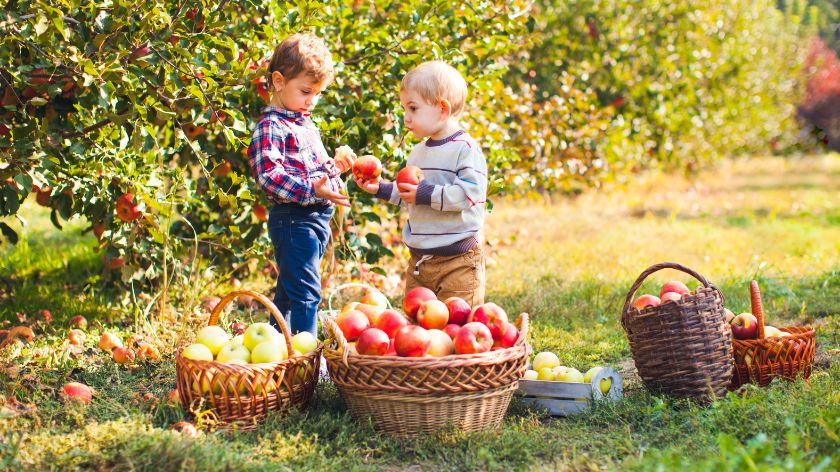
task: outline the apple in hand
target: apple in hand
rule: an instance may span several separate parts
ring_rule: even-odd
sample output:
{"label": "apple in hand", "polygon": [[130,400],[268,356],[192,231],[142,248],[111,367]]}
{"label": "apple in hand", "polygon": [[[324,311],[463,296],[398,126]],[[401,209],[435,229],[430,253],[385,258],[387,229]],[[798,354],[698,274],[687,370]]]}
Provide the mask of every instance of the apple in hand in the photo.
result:
{"label": "apple in hand", "polygon": [[508,317],[505,311],[500,307],[493,303],[485,303],[474,308],[468,319],[468,322],[478,322],[486,325],[489,329],[494,340],[500,339],[508,322]]}
{"label": "apple in hand", "polygon": [[431,342],[431,337],[428,331],[420,326],[412,325],[407,325],[400,329],[396,334],[394,341],[395,350],[398,355],[404,357],[422,357],[426,355],[429,349]]}
{"label": "apple in hand", "polygon": [[377,182],[381,174],[382,166],[379,159],[370,155],[366,155],[357,158],[352,167],[352,172],[355,178],[364,182]]}
{"label": "apple in hand", "polygon": [[268,323],[263,322],[261,323],[254,323],[247,327],[243,335],[243,345],[253,353],[254,348],[259,344],[268,341],[273,341],[278,343],[282,341],[285,346],[285,341],[280,333],[272,326]]}
{"label": "apple in hand", "polygon": [[389,338],[393,339],[401,328],[410,324],[409,320],[406,317],[394,310],[389,309],[381,313],[378,319],[375,327],[385,332]]}
{"label": "apple in hand", "polygon": [[460,354],[467,354],[487,352],[491,349],[493,342],[492,335],[488,327],[482,323],[476,322],[469,322],[462,327],[458,332],[454,341],[456,352]]}
{"label": "apple in hand", "polygon": [[431,338],[430,346],[428,352],[428,354],[434,357],[443,357],[448,355],[455,354],[455,349],[453,340],[445,332],[438,329],[430,329],[429,334]]}
{"label": "apple in hand", "polygon": [[362,312],[358,310],[351,310],[336,317],[336,323],[342,332],[345,338],[349,342],[355,342],[363,332],[370,327],[371,324],[369,318]]}
{"label": "apple in hand", "polygon": [[388,352],[390,344],[390,339],[384,331],[376,328],[368,328],[360,335],[356,343],[356,349],[358,353],[362,355],[383,356]]}
{"label": "apple in hand", "polygon": [[240,360],[248,364],[251,360],[251,355],[249,350],[242,344],[232,340],[222,346],[215,359],[219,362],[230,362],[234,360]]}
{"label": "apple in hand", "polygon": [[742,313],[734,318],[731,323],[731,327],[733,335],[736,339],[742,340],[749,339],[756,339],[758,332],[758,323],[756,317],[750,313]]}
{"label": "apple in hand", "polygon": [[230,335],[223,329],[219,326],[213,325],[202,328],[197,334],[195,341],[208,347],[214,356],[218,354],[222,347],[224,345],[230,341]]}
{"label": "apple in hand", "polygon": [[201,343],[195,343],[188,346],[182,351],[181,355],[186,358],[195,360],[214,361],[213,355],[209,348]]}
{"label": "apple in hand", "polygon": [[416,166],[406,166],[398,172],[395,179],[398,186],[403,183],[413,185],[419,185],[420,181],[422,180],[424,175],[422,170]]}
{"label": "apple in hand", "polygon": [[660,297],[663,297],[664,294],[671,292],[676,293],[682,296],[686,295],[690,292],[689,288],[683,283],[679,281],[673,280],[668,282],[663,285],[660,291]]}
{"label": "apple in hand", "polygon": [[307,331],[302,331],[293,336],[292,341],[293,349],[303,354],[306,354],[315,350],[318,342],[316,337],[311,333]]}
{"label": "apple in hand", "polygon": [[434,300],[429,300],[423,303],[418,310],[416,318],[419,324],[426,329],[442,329],[447,325],[449,318],[449,313],[446,304],[436,299]]}
{"label": "apple in hand", "polygon": [[412,319],[416,319],[417,312],[423,303],[430,300],[436,300],[437,298],[436,294],[430,289],[423,287],[415,287],[406,294],[403,304],[403,310],[408,317]]}
{"label": "apple in hand", "polygon": [[647,306],[651,306],[655,307],[659,306],[661,302],[660,298],[650,294],[646,294],[639,297],[633,302],[633,306],[640,311],[645,309]]}
{"label": "apple in hand", "polygon": [[449,297],[444,302],[449,312],[449,323],[452,323],[461,326],[467,322],[472,310],[468,303],[460,297]]}

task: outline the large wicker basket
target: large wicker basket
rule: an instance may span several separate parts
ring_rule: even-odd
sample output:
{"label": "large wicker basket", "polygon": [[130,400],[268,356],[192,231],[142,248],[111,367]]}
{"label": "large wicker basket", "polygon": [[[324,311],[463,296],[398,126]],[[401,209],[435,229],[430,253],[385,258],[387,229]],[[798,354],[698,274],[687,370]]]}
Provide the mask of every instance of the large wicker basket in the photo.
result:
{"label": "large wicker basket", "polygon": [[[727,391],[732,375],[732,351],[731,330],[725,322],[723,294],[698,273],[680,264],[666,262],[653,265],[641,274],[628,292],[622,311],[621,322],[627,334],[632,354],[639,374],[647,388],[656,393],[665,393],[673,396],[705,400],[721,396]],[[649,275],[666,268],[682,271],[698,279],[704,285],[678,301],[665,303],[656,307],[649,306],[640,311],[631,305],[637,290]]]}
{"label": "large wicker basket", "polygon": [[[304,355],[291,357],[278,363],[238,364],[188,359],[180,355],[183,348],[178,350],[176,361],[177,384],[180,400],[185,409],[194,414],[205,414],[209,412],[221,426],[235,426],[240,429],[251,429],[271,411],[284,413],[293,407],[303,409],[307,407],[317,384],[321,354],[323,346],[320,342],[316,349]],[[228,303],[242,295],[250,296],[268,309],[279,325],[289,350],[292,346],[291,334],[283,316],[272,302],[262,294],[246,290],[230,292],[217,305],[211,314],[208,325],[215,325],[221,312]]]}
{"label": "large wicker basket", "polygon": [[804,379],[809,379],[816,347],[815,330],[811,327],[780,327],[781,331],[790,333],[790,336],[778,337],[765,337],[765,318],[759,288],[756,281],[752,281],[750,285],[752,312],[758,320],[758,338],[753,340],[745,340],[733,339],[733,347],[735,363],[731,387],[735,389],[747,383],[755,383],[761,386],[767,386],[775,377],[793,381],[800,373]]}
{"label": "large wicker basket", "polygon": [[418,436],[448,427],[463,431],[475,431],[499,427],[526,367],[529,348],[527,344],[528,326],[528,314],[522,313],[516,321],[520,335],[513,347],[478,354],[452,355],[440,358],[406,358],[391,356],[374,356],[351,354],[348,345],[331,312],[324,312],[321,318],[328,340],[324,349],[324,355],[331,378],[338,388],[353,417],[360,420],[371,419],[376,430],[389,435],[407,437]]}

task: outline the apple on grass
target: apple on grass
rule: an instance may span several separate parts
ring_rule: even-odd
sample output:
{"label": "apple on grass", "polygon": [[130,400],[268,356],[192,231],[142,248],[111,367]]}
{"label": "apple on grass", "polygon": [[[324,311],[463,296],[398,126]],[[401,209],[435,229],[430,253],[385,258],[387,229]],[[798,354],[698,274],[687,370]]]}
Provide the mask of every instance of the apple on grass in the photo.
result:
{"label": "apple on grass", "polygon": [[124,347],[116,347],[112,352],[112,357],[114,361],[118,364],[125,364],[131,362],[135,359],[135,354],[130,348]]}
{"label": "apple on grass", "polygon": [[412,325],[407,325],[400,329],[396,334],[394,341],[395,350],[398,355],[404,357],[422,357],[426,355],[429,349],[431,342],[431,337],[428,331],[420,326]]}
{"label": "apple on grass", "polygon": [[302,354],[306,354],[315,350],[317,347],[318,342],[316,337],[311,333],[307,331],[301,331],[292,337],[292,348]]}
{"label": "apple on grass", "polygon": [[538,371],[544,368],[552,369],[560,365],[560,361],[557,355],[552,352],[547,351],[541,352],[536,355],[532,363],[532,369]]}
{"label": "apple on grass", "polygon": [[106,332],[101,335],[98,345],[100,348],[106,351],[111,351],[117,347],[122,347],[123,345],[121,341],[115,334]]}
{"label": "apple on grass", "polygon": [[268,341],[272,341],[278,344],[282,342],[285,347],[285,341],[280,333],[272,326],[268,323],[263,322],[261,323],[253,323],[247,328],[243,334],[243,345],[251,351],[253,357],[253,349],[259,344]]}
{"label": "apple on grass", "polygon": [[159,353],[156,348],[146,342],[137,349],[136,353],[136,357],[140,360],[158,360],[160,357]]}
{"label": "apple on grass", "polygon": [[88,323],[85,317],[80,315],[79,315],[72,317],[70,322],[73,327],[77,329],[83,330],[87,328],[88,324]]}
{"label": "apple on grass", "polygon": [[644,294],[636,299],[633,303],[633,306],[640,311],[644,309],[649,306],[658,307],[661,303],[660,298],[653,295],[648,294]]}
{"label": "apple on grass", "polygon": [[347,341],[352,342],[356,341],[363,332],[370,327],[371,324],[369,318],[361,311],[353,309],[338,316],[335,321]]}
{"label": "apple on grass", "polygon": [[410,323],[408,319],[397,311],[388,309],[381,313],[376,323],[375,327],[383,331],[392,339],[396,336],[397,331],[403,327],[409,325]]}
{"label": "apple on grass", "polygon": [[456,352],[460,354],[467,354],[487,352],[492,348],[493,341],[492,336],[488,327],[482,323],[478,322],[469,322],[462,327],[458,332],[454,341]]}
{"label": "apple on grass", "polygon": [[251,361],[251,353],[244,345],[233,340],[231,340],[224,344],[218,352],[216,356],[216,361],[221,362],[229,362],[235,360],[239,360],[248,363]]}
{"label": "apple on grass", "polygon": [[203,344],[208,347],[213,355],[217,355],[223,346],[230,341],[230,335],[223,329],[219,326],[213,325],[211,326],[207,326],[198,331],[195,342]]}
{"label": "apple on grass", "polygon": [[478,322],[487,326],[494,340],[500,339],[508,322],[508,317],[505,311],[497,305],[491,302],[475,307],[468,318],[468,323],[473,322]]}
{"label": "apple on grass", "polygon": [[62,389],[61,396],[67,401],[74,402],[78,402],[86,405],[89,404],[95,391],[91,387],[77,382],[71,382],[64,385]]}
{"label": "apple on grass", "polygon": [[84,332],[79,329],[73,329],[68,332],[67,338],[70,344],[73,345],[80,346],[84,344],[86,337]]}
{"label": "apple on grass", "polygon": [[425,287],[415,287],[406,294],[403,304],[403,310],[408,317],[412,319],[416,319],[417,312],[422,304],[427,301],[437,299],[435,292]]}
{"label": "apple on grass", "polygon": [[418,324],[427,329],[442,329],[447,325],[449,318],[449,313],[446,304],[436,299],[432,300],[429,300],[423,303],[418,310],[416,317]]}
{"label": "apple on grass", "polygon": [[472,310],[470,306],[466,301],[459,297],[449,297],[444,302],[446,305],[449,312],[449,323],[461,326],[467,322]]}
{"label": "apple on grass", "polygon": [[194,360],[213,361],[214,358],[212,353],[208,347],[200,343],[195,343],[186,347],[181,353],[183,357]]}
{"label": "apple on grass", "polygon": [[755,316],[750,313],[741,313],[732,320],[731,325],[732,333],[735,338],[740,340],[751,339],[756,339],[758,332],[758,322]]}
{"label": "apple on grass", "polygon": [[376,328],[368,328],[360,335],[356,343],[356,350],[360,355],[383,356],[388,352],[390,345],[390,339],[384,331]]}
{"label": "apple on grass", "polygon": [[673,280],[665,283],[662,287],[660,291],[660,298],[662,298],[664,294],[671,292],[676,293],[682,296],[689,294],[690,290],[685,284],[679,281]]}
{"label": "apple on grass", "polygon": [[[592,383],[593,378],[604,368],[600,366],[596,366],[589,369],[584,375],[583,381],[586,383]],[[609,391],[611,387],[612,383],[612,378],[602,378],[599,383],[599,388],[602,394],[606,395]]]}
{"label": "apple on grass", "polygon": [[438,329],[429,329],[429,334],[431,339],[428,354],[434,357],[443,357],[448,355],[455,354],[455,348],[453,340],[445,332]]}

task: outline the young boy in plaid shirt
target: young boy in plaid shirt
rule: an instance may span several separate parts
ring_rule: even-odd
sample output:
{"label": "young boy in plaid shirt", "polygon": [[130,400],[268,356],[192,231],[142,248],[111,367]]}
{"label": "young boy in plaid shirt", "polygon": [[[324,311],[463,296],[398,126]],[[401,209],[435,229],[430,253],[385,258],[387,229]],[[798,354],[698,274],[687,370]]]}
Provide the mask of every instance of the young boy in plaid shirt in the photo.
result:
{"label": "young boy in plaid shirt", "polygon": [[[349,206],[349,198],[341,193],[343,183],[339,174],[350,169],[355,157],[352,153],[342,153],[333,160],[327,155],[318,130],[310,119],[310,112],[316,104],[321,93],[334,78],[334,68],[331,56],[322,40],[310,34],[295,34],[285,39],[276,47],[269,65],[269,83],[272,89],[271,101],[254,130],[248,152],[251,169],[258,184],[274,205],[269,213],[268,226],[279,270],[274,302],[288,321],[292,334],[304,331],[317,335],[317,308],[321,299],[320,264],[330,237],[329,227],[334,205]],[[279,329],[272,317],[269,321]]]}

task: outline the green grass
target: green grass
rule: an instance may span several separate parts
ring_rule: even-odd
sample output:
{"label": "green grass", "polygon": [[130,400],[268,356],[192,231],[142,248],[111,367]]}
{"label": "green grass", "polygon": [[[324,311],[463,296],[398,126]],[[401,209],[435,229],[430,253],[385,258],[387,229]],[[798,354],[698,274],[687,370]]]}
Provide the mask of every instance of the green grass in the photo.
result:
{"label": "green grass", "polygon": [[[200,319],[188,313],[168,313],[147,324],[131,307],[126,293],[98,287],[99,262],[92,236],[80,236],[81,223],[55,231],[37,208],[26,206],[30,223],[20,244],[3,252],[0,273],[6,287],[0,288],[0,320],[13,321],[16,314],[50,307],[57,321],[51,326],[36,325],[40,335],[31,347],[18,343],[0,353],[0,391],[36,408],[19,416],[0,409],[0,469],[275,470],[402,470],[418,466],[421,470],[601,469],[628,470],[835,470],[840,468],[840,193],[840,160],[835,156],[797,160],[761,159],[729,163],[690,182],[673,176],[651,175],[618,189],[586,194],[573,200],[498,202],[485,231],[491,245],[487,297],[512,311],[528,311],[534,320],[531,340],[535,351],[553,349],[565,364],[584,369],[596,363],[617,366],[624,374],[626,399],[614,405],[601,404],[590,414],[564,419],[547,418],[515,401],[500,431],[467,435],[444,432],[418,440],[396,440],[378,436],[369,425],[352,421],[331,384],[320,384],[311,409],[282,418],[274,416],[253,432],[234,434],[208,429],[196,440],[168,430],[169,425],[184,418],[179,408],[167,405],[164,396],[174,385],[174,365],[168,360],[132,368],[117,367],[95,349],[73,354],[61,347],[67,319],[79,312],[94,321],[87,346],[93,348],[99,330],[143,331],[171,346],[185,325],[193,326]],[[748,280],[759,280],[769,321],[777,325],[810,324],[818,327],[818,358],[810,382],[775,382],[767,388],[750,387],[706,405],[649,395],[639,383],[618,318],[626,293],[639,273],[653,263],[669,260],[694,268],[722,290],[732,311],[748,310]],[[81,380],[100,391],[88,408],[66,406],[55,393],[67,379]],[[652,291],[665,279],[676,277],[696,286],[689,276],[669,271],[655,275],[640,290]]]}

